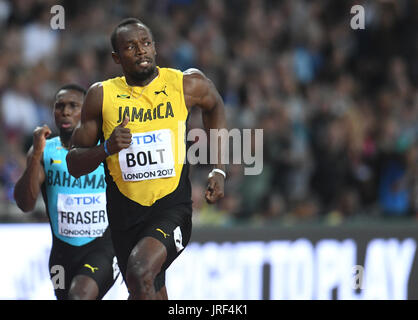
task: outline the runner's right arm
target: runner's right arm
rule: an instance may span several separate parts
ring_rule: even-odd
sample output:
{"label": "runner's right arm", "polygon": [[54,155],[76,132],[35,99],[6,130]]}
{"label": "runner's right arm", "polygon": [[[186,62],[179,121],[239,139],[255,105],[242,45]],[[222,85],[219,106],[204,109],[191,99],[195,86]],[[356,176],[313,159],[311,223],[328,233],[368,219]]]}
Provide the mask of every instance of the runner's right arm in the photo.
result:
{"label": "runner's right arm", "polygon": [[[81,123],[74,131],[70,142],[71,148],[66,158],[68,170],[70,174],[77,178],[93,171],[104,161],[107,155],[104,149],[104,144],[97,145],[101,134],[102,120],[103,86],[99,83],[95,83],[88,91],[82,108]],[[130,130],[125,127],[129,119],[125,119],[120,125],[115,128],[108,140],[107,147],[110,154],[116,153],[124,148],[128,148],[131,142],[131,137]]]}
{"label": "runner's right arm", "polygon": [[28,152],[26,169],[23,174],[17,182],[14,189],[14,198],[18,206],[22,211],[27,212],[33,210],[42,184],[45,180],[45,173],[43,163],[43,153],[46,143],[46,138],[52,133],[48,126],[44,125],[43,127],[38,127],[34,130],[33,139],[33,145]]}

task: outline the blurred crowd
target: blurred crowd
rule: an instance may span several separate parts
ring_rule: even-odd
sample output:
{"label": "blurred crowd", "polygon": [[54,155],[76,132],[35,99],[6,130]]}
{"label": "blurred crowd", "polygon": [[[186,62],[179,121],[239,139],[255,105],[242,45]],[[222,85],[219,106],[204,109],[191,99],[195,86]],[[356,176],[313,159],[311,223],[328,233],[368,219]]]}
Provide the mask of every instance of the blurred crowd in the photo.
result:
{"label": "blurred crowd", "polygon": [[[195,224],[210,225],[291,223],[322,221],[335,224],[357,217],[401,217],[418,218],[418,58],[418,2],[413,0],[359,1],[309,0],[166,0],[114,1],[0,0],[0,189],[0,220],[42,221],[45,217],[43,204],[39,205],[33,214],[24,218],[13,202],[13,186],[25,167],[26,153],[32,142],[32,132],[37,125],[48,124],[53,130],[52,101],[57,88],[68,83],[77,83],[87,88],[95,82],[120,75],[121,71],[111,58],[110,35],[115,25],[123,18],[132,16],[140,19],[151,28],[156,42],[158,66],[183,69],[198,67],[214,82],[224,100],[229,128],[263,129],[263,172],[259,175],[243,175],[244,165],[228,164],[225,198],[215,206],[206,205],[203,196],[209,167],[202,165],[191,166]],[[51,7],[59,3],[65,10],[65,30],[51,29]],[[358,3],[364,7],[365,28],[353,30],[349,24],[354,15],[349,10]],[[200,111],[192,111],[188,127],[202,127]]]}

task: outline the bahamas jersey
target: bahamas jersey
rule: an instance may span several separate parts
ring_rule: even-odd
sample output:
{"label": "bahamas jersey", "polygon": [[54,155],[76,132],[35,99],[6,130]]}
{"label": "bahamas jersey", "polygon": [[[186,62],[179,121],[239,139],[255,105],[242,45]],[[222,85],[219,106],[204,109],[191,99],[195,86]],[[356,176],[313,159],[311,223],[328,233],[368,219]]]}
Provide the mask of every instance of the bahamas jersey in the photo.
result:
{"label": "bahamas jersey", "polygon": [[180,183],[180,178],[185,160],[186,149],[185,136],[188,113],[185,103],[183,89],[183,73],[178,70],[167,68],[158,68],[159,75],[144,87],[131,87],[126,82],[125,77],[118,77],[102,82],[103,88],[103,104],[102,108],[103,122],[102,128],[104,139],[108,139],[116,126],[120,124],[126,116],[130,119],[126,127],[130,129],[132,134],[132,142],[130,147],[110,156],[106,160],[107,167],[110,175],[122,194],[128,198],[144,206],[150,206],[160,199],[174,191]]}
{"label": "bahamas jersey", "polygon": [[59,137],[55,137],[47,140],[43,158],[45,171],[44,196],[53,233],[59,239],[73,246],[81,246],[86,244],[98,237],[102,236],[108,225],[108,220],[106,210],[106,199],[105,190],[106,188],[103,163],[93,172],[77,179],[70,175],[67,168],[66,160],[66,156],[68,152],[62,145]]}

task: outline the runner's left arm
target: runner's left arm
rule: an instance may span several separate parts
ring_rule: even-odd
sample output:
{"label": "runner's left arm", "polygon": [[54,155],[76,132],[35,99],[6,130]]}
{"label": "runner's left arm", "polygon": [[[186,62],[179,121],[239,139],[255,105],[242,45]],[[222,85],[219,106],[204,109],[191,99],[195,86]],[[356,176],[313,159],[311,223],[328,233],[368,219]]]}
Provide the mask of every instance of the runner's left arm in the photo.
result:
{"label": "runner's left arm", "polygon": [[[226,146],[228,139],[226,127],[226,119],[223,101],[219,93],[211,80],[206,77],[202,72],[197,69],[189,69],[184,72],[184,92],[187,109],[196,106],[202,110],[202,116],[203,124],[209,138],[210,153],[217,155],[216,163],[214,163],[214,168],[219,169],[225,172],[225,163],[222,159],[227,159],[228,155],[225,154]],[[208,184],[205,196],[208,203],[214,203],[224,196],[224,176],[217,172],[208,178]],[[211,129],[217,129],[219,134],[217,136],[217,142],[210,141],[210,133]]]}
{"label": "runner's left arm", "polygon": [[46,144],[46,139],[51,133],[51,129],[45,125],[42,127],[38,127],[34,130],[33,137],[33,145],[28,151],[26,168],[22,175],[16,183],[14,190],[14,198],[18,207],[25,212],[31,211],[35,207],[37,199],[41,189],[41,185],[45,182],[45,172],[43,160],[43,154]]}

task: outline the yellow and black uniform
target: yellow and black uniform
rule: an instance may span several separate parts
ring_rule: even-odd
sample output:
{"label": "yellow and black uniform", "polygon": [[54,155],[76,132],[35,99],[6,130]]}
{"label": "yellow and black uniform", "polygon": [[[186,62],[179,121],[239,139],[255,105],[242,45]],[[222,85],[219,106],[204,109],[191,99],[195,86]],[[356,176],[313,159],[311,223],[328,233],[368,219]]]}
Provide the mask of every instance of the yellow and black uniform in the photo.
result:
{"label": "yellow and black uniform", "polygon": [[[132,249],[142,237],[151,236],[161,241],[167,248],[167,260],[158,281],[163,281],[165,270],[180,253],[188,242],[191,234],[191,188],[188,176],[188,166],[186,162],[186,126],[188,111],[185,104],[183,88],[183,73],[178,70],[158,67],[158,76],[144,87],[131,87],[126,82],[125,77],[118,77],[102,82],[103,89],[102,124],[103,140],[108,139],[115,128],[128,116],[130,122],[125,126],[131,130],[132,142],[130,147],[108,157],[105,164],[106,170],[108,217],[115,249],[121,271],[125,278],[127,260]],[[156,284],[157,291],[162,283]]]}

